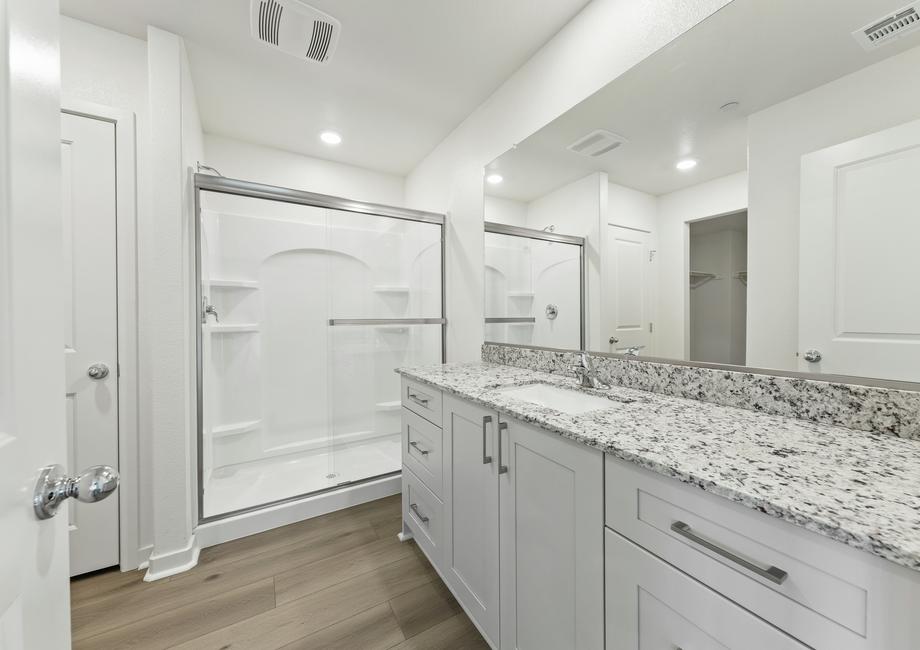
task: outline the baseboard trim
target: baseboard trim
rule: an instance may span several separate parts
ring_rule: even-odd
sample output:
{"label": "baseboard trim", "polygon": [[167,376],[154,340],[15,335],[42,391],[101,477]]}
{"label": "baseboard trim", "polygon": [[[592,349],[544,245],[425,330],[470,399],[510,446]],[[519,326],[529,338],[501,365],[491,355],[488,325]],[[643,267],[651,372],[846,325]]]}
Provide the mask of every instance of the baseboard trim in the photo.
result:
{"label": "baseboard trim", "polygon": [[204,548],[255,534],[396,494],[401,493],[401,476],[395,475],[298,500],[280,504],[199,525],[196,531],[199,546]]}
{"label": "baseboard trim", "polygon": [[164,554],[153,554],[149,556],[147,571],[144,577],[144,582],[150,582],[175,575],[186,571],[196,566],[199,558],[200,548],[196,534],[193,533],[189,542],[184,548]]}

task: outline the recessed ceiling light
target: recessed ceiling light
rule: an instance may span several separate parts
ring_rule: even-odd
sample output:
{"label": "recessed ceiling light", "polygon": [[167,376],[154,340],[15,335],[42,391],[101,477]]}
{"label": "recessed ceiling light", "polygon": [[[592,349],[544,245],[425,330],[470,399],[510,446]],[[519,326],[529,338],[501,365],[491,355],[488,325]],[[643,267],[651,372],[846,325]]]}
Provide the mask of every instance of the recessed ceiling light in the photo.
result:
{"label": "recessed ceiling light", "polygon": [[342,141],[342,136],[338,133],[334,131],[325,131],[320,134],[320,139],[325,143],[329,145],[339,145]]}
{"label": "recessed ceiling light", "polygon": [[676,167],[678,170],[685,171],[692,169],[697,166],[697,161],[693,159],[685,159],[677,162]]}
{"label": "recessed ceiling light", "polygon": [[500,174],[494,173],[490,174],[486,177],[486,181],[490,184],[498,184],[503,181],[503,177]]}

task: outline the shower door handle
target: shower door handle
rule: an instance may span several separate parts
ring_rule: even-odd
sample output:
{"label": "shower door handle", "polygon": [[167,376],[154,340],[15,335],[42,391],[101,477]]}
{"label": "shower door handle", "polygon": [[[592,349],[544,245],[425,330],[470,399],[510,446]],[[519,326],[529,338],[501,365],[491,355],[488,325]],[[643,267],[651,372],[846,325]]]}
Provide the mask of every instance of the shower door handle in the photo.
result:
{"label": "shower door handle", "polygon": [[482,460],[483,464],[491,464],[492,460],[492,456],[487,454],[487,425],[492,422],[492,416],[484,416],[482,423]]}

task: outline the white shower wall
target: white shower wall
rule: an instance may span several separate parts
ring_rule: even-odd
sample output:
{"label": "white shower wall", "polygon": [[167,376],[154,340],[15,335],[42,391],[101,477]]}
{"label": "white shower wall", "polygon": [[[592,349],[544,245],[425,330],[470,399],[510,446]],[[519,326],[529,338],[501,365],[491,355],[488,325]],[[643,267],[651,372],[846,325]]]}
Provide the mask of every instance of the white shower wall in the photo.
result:
{"label": "white shower wall", "polygon": [[203,330],[203,451],[204,517],[208,517],[399,470],[399,382],[393,370],[397,366],[439,362],[441,349],[440,325],[330,326],[329,319],[441,317],[440,226],[202,191],[202,292],[218,312],[219,324],[212,315]]}

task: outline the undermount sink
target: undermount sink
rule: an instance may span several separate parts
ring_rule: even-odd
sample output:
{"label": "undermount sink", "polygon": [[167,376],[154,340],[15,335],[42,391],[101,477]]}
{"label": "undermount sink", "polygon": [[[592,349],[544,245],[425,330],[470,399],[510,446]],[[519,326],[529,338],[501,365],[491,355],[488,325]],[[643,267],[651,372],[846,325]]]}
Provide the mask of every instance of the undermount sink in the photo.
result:
{"label": "undermount sink", "polygon": [[611,400],[578,391],[543,383],[536,383],[499,390],[506,396],[573,415],[577,415],[591,411],[608,408],[612,406]]}

